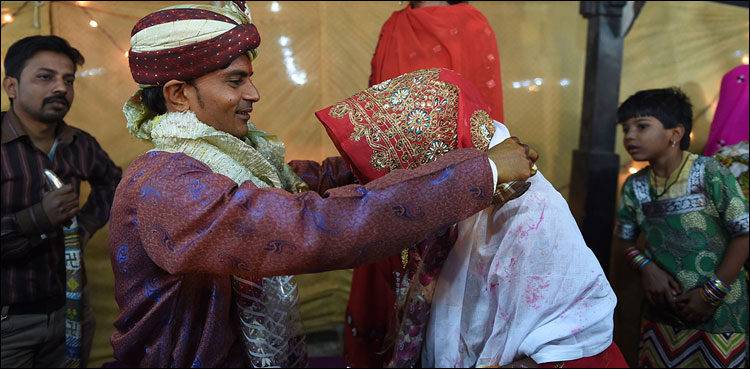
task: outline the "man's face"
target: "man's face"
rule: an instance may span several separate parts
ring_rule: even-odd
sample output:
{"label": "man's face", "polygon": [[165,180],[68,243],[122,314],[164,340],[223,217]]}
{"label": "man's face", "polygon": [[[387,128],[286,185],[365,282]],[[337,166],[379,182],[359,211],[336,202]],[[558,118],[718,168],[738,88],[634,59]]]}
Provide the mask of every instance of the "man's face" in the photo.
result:
{"label": "man's face", "polygon": [[202,122],[210,125],[218,130],[229,133],[236,137],[244,137],[247,133],[247,122],[250,118],[250,114],[253,108],[253,104],[259,100],[260,96],[250,78],[253,74],[252,64],[246,55],[237,58],[227,67],[198,78],[192,83],[194,93],[188,93],[190,108]]}
{"label": "man's face", "polygon": [[6,91],[13,102],[14,109],[21,112],[38,121],[45,123],[55,123],[63,119],[69,110],[74,98],[75,64],[64,54],[48,51],[40,51],[27,60],[18,80],[12,77],[6,77],[12,80],[5,83]]}
{"label": "man's face", "polygon": [[[667,151],[671,146],[670,139],[674,140],[673,129],[666,129],[659,120],[650,116],[644,117],[631,118],[622,123],[623,133],[623,142],[626,149],[634,161],[647,161],[655,159],[659,157]],[[677,141],[678,146],[680,141]]]}

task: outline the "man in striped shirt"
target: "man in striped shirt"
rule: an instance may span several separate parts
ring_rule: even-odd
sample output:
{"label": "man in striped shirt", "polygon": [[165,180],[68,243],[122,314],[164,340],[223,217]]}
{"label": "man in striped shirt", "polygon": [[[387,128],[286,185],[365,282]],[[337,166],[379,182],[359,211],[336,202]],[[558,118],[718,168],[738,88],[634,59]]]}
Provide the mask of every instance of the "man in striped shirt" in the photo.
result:
{"label": "man in striped shirt", "polygon": [[[65,364],[65,276],[63,227],[75,215],[78,219],[82,244],[107,222],[115,189],[121,177],[121,169],[116,166],[92,136],[81,130],[67,125],[63,120],[73,101],[76,67],[84,62],[83,56],[63,39],[55,36],[31,36],[18,41],[8,49],[4,62],[6,75],[3,81],[3,87],[11,102],[10,110],[2,113],[0,154],[2,187],[0,191],[2,206],[1,234],[2,250],[1,288],[2,312],[2,367],[59,367]],[[90,308],[86,302],[83,329],[83,367],[88,356],[94,325]],[[58,175],[66,185],[56,191],[48,191],[43,173],[46,168]],[[92,191],[83,207],[79,208],[79,190],[81,180],[90,182]],[[84,291],[84,303],[88,299]]]}

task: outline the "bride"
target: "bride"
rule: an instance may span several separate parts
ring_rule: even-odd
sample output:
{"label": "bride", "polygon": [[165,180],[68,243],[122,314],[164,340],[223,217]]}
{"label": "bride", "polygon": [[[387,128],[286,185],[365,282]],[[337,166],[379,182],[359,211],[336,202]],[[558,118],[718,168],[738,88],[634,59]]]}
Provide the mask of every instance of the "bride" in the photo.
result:
{"label": "bride", "polygon": [[[565,200],[539,171],[514,195],[506,193],[491,207],[431,238],[409,248],[405,275],[398,285],[395,310],[397,326],[392,327],[388,346],[384,350],[393,349],[390,367],[495,367],[509,365],[624,367],[628,366],[613,340],[613,316],[616,298],[597,260],[585,243]],[[485,150],[511,136],[506,127],[490,118],[476,88],[453,70],[429,69],[408,73],[369,88],[316,113],[343,157],[347,159],[363,184],[396,169],[410,169],[426,163],[453,149],[470,147]]]}

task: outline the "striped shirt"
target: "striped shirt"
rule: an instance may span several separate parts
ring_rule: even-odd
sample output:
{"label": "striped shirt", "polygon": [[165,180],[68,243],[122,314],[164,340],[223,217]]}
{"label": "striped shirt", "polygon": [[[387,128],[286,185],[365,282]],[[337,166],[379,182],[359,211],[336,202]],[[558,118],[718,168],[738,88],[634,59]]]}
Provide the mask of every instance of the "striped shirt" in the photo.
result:
{"label": "striped shirt", "polygon": [[41,201],[47,189],[43,169],[50,169],[60,177],[64,183],[73,183],[76,192],[80,193],[80,181],[87,181],[91,186],[91,194],[77,216],[83,239],[102,227],[107,222],[115,190],[122,173],[92,136],[83,131],[61,122],[57,126],[55,143],[49,154],[35,147],[16,114],[10,111],[2,113],[1,120],[0,172],[1,176],[0,199],[2,203],[2,216],[0,234],[2,261],[0,294],[3,306],[17,304],[58,303],[64,301],[65,290],[64,240],[61,226],[53,226],[43,210]]}

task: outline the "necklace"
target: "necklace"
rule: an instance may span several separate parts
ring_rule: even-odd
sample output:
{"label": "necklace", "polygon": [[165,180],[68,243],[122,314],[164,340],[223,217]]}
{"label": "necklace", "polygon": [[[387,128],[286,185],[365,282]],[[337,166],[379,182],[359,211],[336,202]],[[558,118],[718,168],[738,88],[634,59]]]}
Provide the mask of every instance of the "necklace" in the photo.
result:
{"label": "necklace", "polygon": [[676,183],[679,178],[682,171],[683,170],[689,156],[690,155],[685,155],[682,161],[680,168],[676,171],[676,175],[674,179],[671,184],[668,183],[671,176],[671,174],[665,179],[664,188],[661,193],[658,193],[658,189],[657,178],[652,167],[651,172],[654,189],[656,193],[656,198],[658,199],[666,194],[671,187]]}

